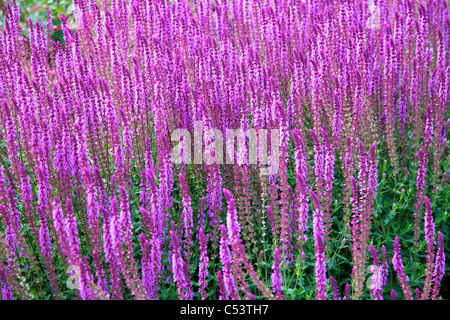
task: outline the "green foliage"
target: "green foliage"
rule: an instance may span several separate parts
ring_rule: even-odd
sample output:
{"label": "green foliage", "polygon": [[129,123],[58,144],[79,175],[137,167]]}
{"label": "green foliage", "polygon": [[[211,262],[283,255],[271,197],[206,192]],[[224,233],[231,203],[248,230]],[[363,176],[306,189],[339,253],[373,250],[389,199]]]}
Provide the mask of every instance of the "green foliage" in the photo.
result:
{"label": "green foliage", "polygon": [[[60,16],[63,12],[69,18],[73,16],[72,12],[73,4],[73,0],[21,0],[17,2],[20,12],[20,22],[21,32],[24,36],[28,36],[29,30],[29,18],[34,22],[38,21],[45,25],[47,21],[47,8],[49,8],[52,17],[53,27],[51,31],[52,40],[57,41],[64,42],[62,32],[59,28],[61,24]],[[10,1],[0,0],[0,27],[3,26],[6,15],[6,2],[13,3]]]}

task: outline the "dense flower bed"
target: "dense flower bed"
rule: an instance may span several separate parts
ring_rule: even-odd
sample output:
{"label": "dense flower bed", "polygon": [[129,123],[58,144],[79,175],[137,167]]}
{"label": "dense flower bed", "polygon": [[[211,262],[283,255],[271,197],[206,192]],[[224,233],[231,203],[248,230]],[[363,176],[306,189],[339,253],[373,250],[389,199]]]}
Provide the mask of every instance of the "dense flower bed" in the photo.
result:
{"label": "dense flower bed", "polygon": [[[449,243],[450,158],[448,149],[450,80],[450,16],[445,0],[414,1],[262,0],[115,0],[109,1],[75,0],[72,22],[63,13],[55,30],[50,10],[47,23],[29,21],[29,38],[19,33],[20,9],[15,1],[8,3],[0,40],[0,283],[4,299],[440,299],[440,284],[446,272],[445,256]],[[64,41],[53,42],[51,33],[60,28]]]}

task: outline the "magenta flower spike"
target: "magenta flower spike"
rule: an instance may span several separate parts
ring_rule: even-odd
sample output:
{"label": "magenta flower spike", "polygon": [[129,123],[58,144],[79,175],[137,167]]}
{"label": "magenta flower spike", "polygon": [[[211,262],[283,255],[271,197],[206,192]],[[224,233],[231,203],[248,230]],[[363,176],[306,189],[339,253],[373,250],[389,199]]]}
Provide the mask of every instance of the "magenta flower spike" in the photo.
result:
{"label": "magenta flower spike", "polygon": [[401,288],[402,288],[405,299],[409,300],[413,300],[411,289],[409,283],[409,278],[404,272],[404,266],[402,260],[400,241],[398,237],[395,237],[394,244],[394,254],[392,260],[393,267],[396,272],[398,280],[399,280]]}
{"label": "magenta flower spike", "polygon": [[272,283],[272,289],[277,299],[283,299],[282,288],[282,277],[280,268],[281,266],[280,252],[278,248],[275,248],[274,253],[274,262],[273,262],[271,279]]}
{"label": "magenta flower spike", "polygon": [[325,254],[323,240],[324,235],[323,218],[323,214],[319,200],[317,196],[311,189],[309,192],[314,204],[313,221],[314,247],[315,245],[315,269],[316,291],[316,298],[319,300],[325,300],[327,297],[326,288],[326,267]]}

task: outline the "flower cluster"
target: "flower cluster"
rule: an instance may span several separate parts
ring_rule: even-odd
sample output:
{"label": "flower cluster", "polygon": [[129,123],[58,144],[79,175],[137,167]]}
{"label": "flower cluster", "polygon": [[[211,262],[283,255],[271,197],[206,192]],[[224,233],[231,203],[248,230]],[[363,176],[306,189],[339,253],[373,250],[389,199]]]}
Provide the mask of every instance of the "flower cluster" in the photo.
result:
{"label": "flower cluster", "polygon": [[[449,186],[450,16],[445,0],[306,1],[302,0],[118,0],[105,1],[75,0],[72,11],[53,18],[48,10],[46,22],[26,20],[28,33],[24,32],[17,0],[7,0],[0,35],[0,284],[2,299],[277,299],[314,297],[318,299],[396,299],[402,295],[394,289],[399,282],[405,299],[441,299],[440,287],[445,274],[445,245]],[[400,245],[411,238],[415,249],[402,254],[415,262],[414,277],[407,276],[412,269],[404,267]],[[220,149],[221,140],[237,142],[238,148]],[[53,30],[61,32],[63,41],[54,41]],[[369,272],[373,286],[364,286]],[[225,165],[223,155],[234,160]],[[194,164],[189,162],[194,148]]]}

